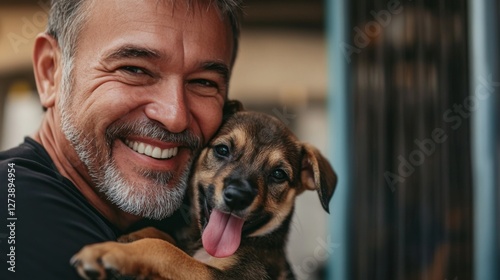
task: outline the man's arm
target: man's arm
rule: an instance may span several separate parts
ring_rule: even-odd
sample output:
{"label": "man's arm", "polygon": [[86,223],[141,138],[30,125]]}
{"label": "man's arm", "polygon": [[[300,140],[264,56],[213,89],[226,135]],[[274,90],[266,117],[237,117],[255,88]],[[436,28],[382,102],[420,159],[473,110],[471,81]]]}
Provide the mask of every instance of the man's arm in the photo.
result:
{"label": "man's arm", "polygon": [[50,169],[38,163],[24,160],[0,161],[0,220],[4,225],[0,227],[0,248],[1,254],[0,279],[80,279],[69,263],[71,256],[87,244],[117,239],[115,229],[98,213],[91,206],[68,180],[61,177],[53,176]]}

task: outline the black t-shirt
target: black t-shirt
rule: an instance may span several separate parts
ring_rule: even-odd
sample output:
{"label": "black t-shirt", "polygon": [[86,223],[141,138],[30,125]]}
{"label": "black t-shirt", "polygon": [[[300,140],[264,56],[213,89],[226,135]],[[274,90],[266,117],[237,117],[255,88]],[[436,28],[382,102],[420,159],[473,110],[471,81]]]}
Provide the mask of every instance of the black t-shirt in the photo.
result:
{"label": "black t-shirt", "polygon": [[86,244],[115,240],[121,233],[90,205],[84,197],[70,181],[59,173],[49,156],[42,146],[30,138],[26,138],[24,143],[17,147],[0,153],[0,279],[21,279],[25,280],[40,279],[80,279],[75,270],[69,263],[70,258]]}

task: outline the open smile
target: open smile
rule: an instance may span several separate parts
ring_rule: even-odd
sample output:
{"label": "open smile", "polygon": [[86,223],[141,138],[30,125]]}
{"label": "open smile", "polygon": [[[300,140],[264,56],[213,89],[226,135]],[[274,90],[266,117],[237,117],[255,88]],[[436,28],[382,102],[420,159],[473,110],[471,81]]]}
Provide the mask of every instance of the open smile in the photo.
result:
{"label": "open smile", "polygon": [[133,141],[125,139],[124,142],[129,148],[138,153],[141,154],[151,157],[155,159],[169,159],[177,155],[178,151],[178,147],[169,148],[165,149],[148,144],[138,141]]}

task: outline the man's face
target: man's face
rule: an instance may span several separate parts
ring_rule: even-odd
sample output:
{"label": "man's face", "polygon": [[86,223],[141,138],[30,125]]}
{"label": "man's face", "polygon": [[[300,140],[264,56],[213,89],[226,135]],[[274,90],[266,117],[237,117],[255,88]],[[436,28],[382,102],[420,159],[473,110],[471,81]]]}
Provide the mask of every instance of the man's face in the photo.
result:
{"label": "man's face", "polygon": [[92,182],[111,201],[127,212],[151,218],[163,218],[181,205],[190,163],[196,150],[214,134],[221,122],[223,105],[227,92],[227,85],[233,50],[231,28],[227,21],[223,21],[214,7],[192,3],[189,9],[185,1],[116,0],[112,1],[93,1],[89,18],[80,34],[74,60],[73,83],[66,102],[61,106],[64,131],[86,167]]}

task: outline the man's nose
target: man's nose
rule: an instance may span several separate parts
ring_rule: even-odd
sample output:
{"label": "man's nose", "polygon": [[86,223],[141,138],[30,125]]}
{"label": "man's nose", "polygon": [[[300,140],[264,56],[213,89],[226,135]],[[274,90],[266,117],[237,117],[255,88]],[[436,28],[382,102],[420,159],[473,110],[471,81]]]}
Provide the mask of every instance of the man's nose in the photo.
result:
{"label": "man's nose", "polygon": [[154,100],[146,106],[145,112],[147,117],[162,124],[167,130],[173,133],[179,133],[185,130],[189,127],[191,120],[191,116],[187,100],[185,86],[182,80],[172,79],[164,82],[156,88],[157,93],[152,94]]}

